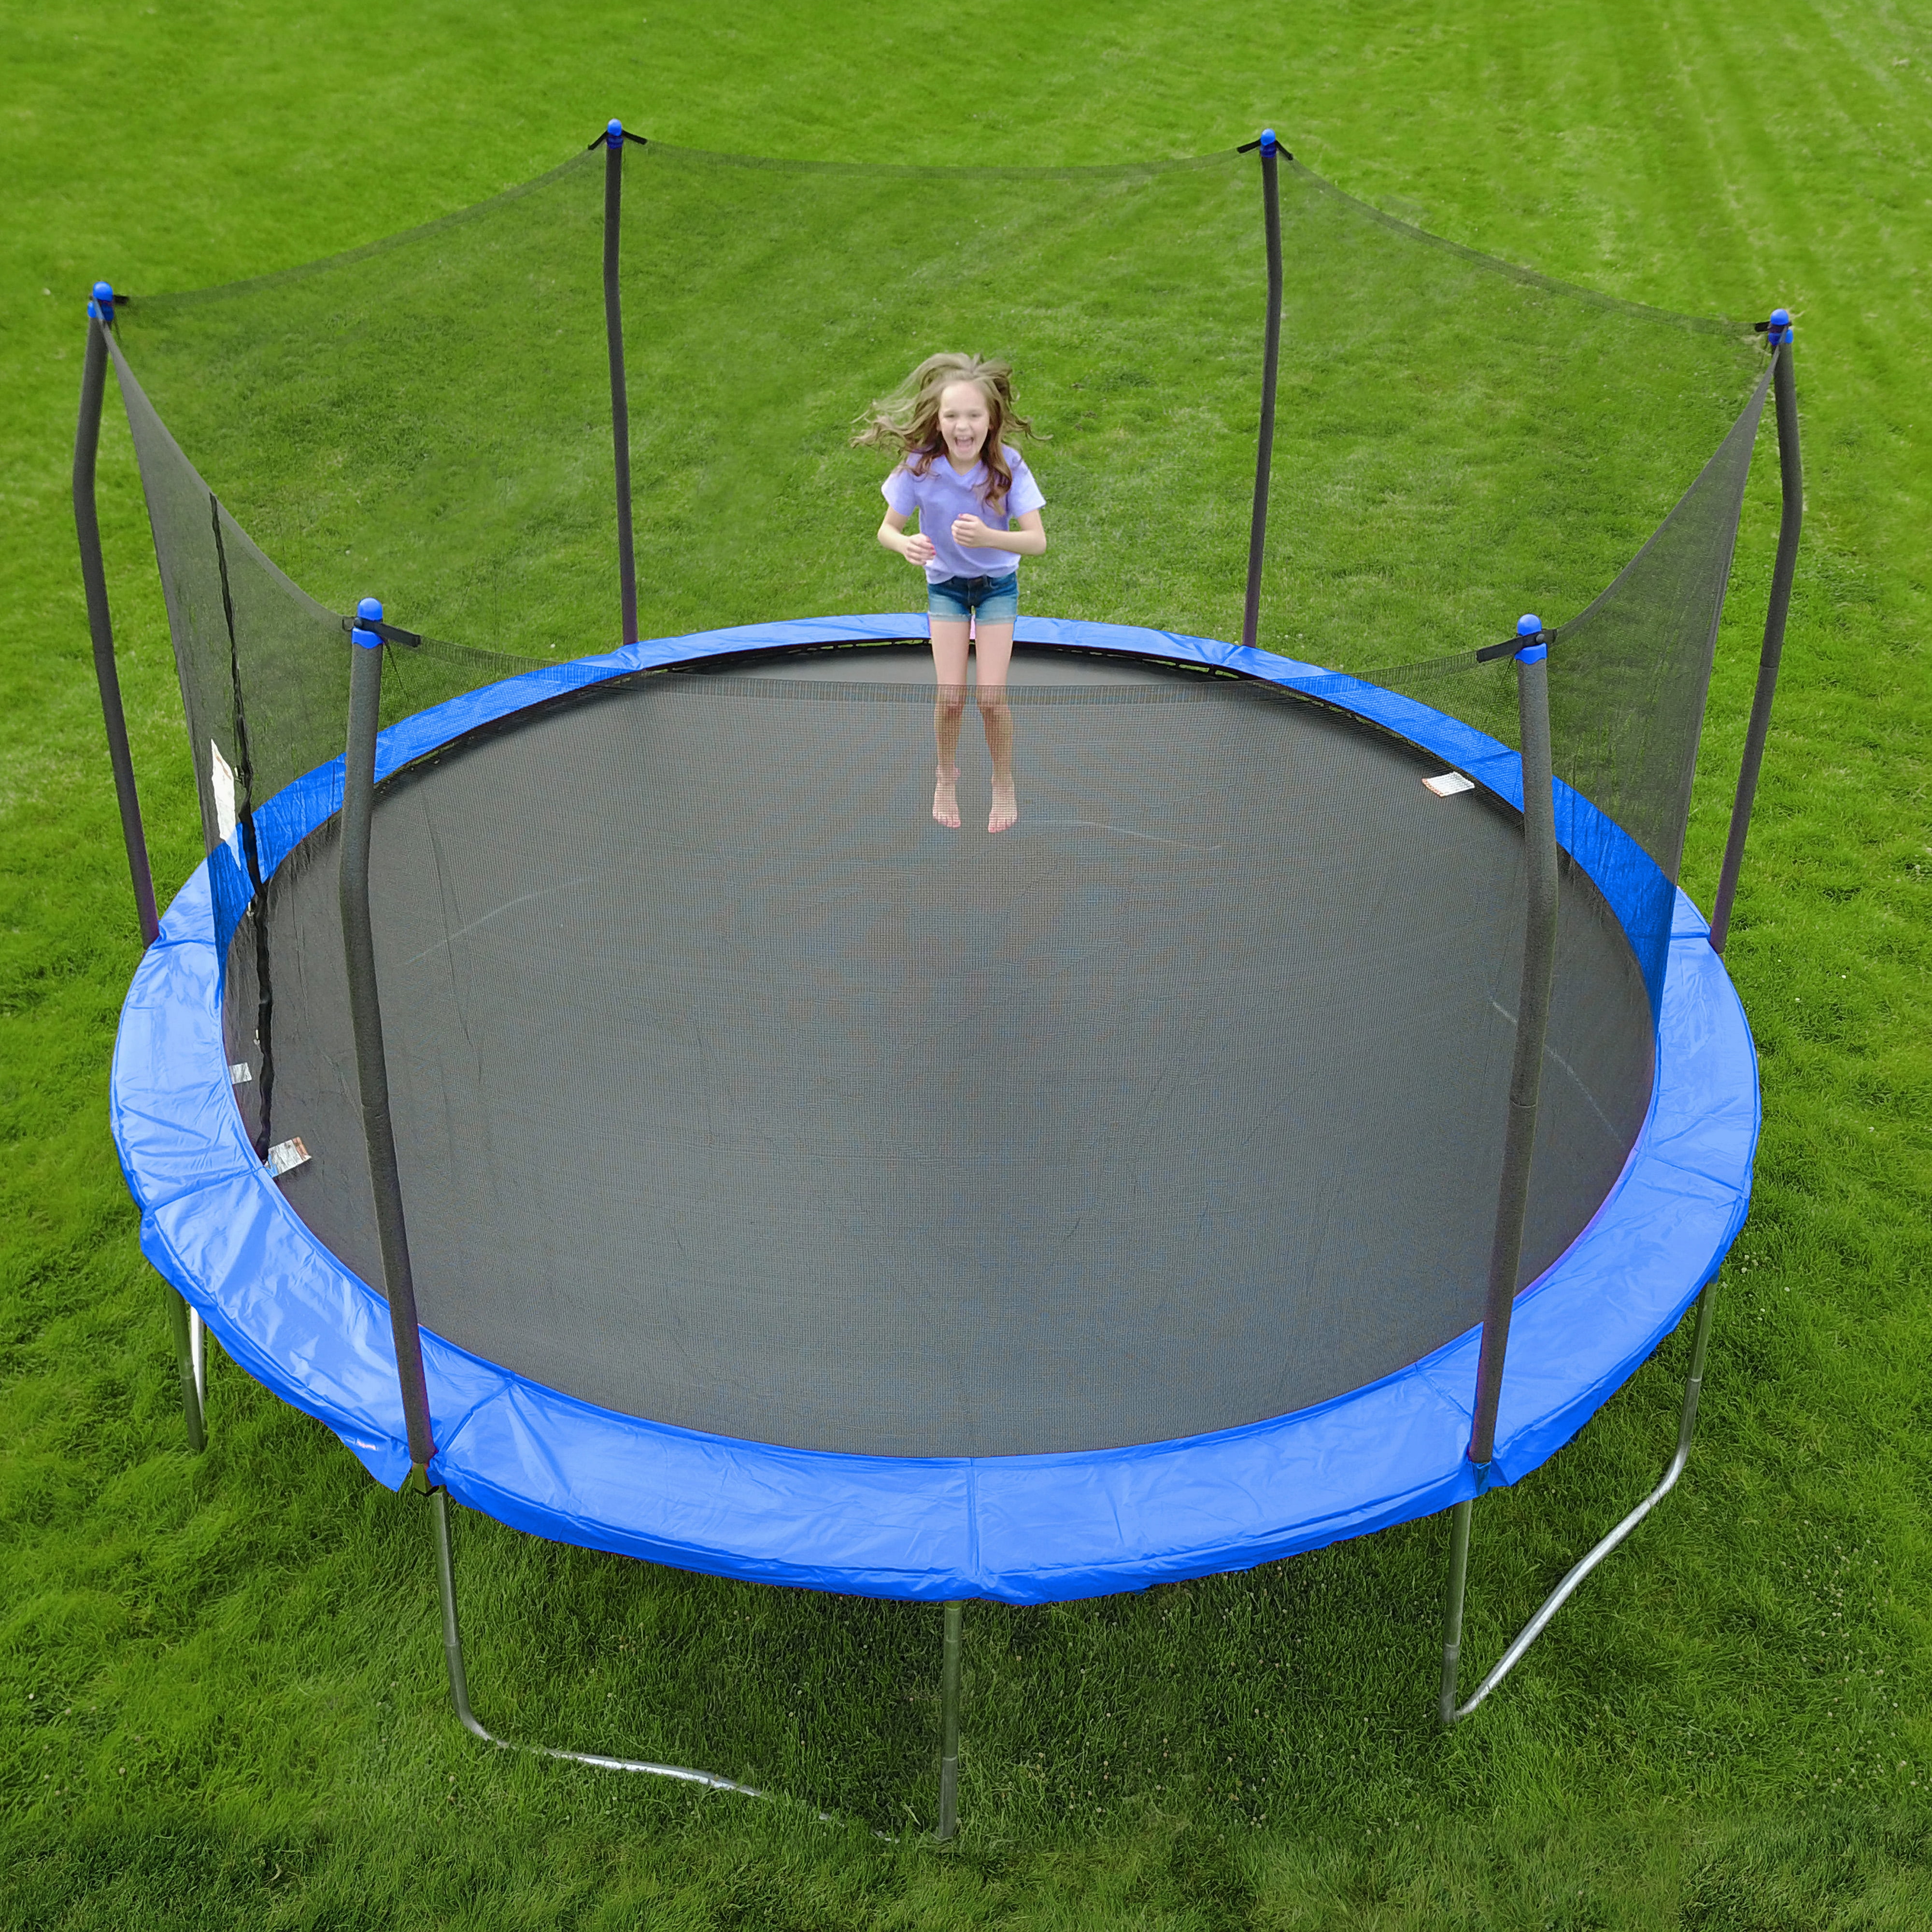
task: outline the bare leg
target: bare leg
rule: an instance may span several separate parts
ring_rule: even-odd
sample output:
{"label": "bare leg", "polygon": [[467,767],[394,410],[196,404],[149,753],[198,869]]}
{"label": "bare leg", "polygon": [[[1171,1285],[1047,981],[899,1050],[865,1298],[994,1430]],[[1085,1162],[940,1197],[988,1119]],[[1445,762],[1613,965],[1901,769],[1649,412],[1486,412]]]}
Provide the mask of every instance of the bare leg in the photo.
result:
{"label": "bare leg", "polygon": [[957,749],[965,702],[968,632],[967,622],[934,619],[929,622],[937,688],[934,719],[938,759],[932,814],[938,824],[956,830],[962,822],[956,791],[958,777]]}
{"label": "bare leg", "polygon": [[1005,689],[1012,645],[1013,625],[1010,620],[1000,622],[982,622],[977,626],[975,648],[978,668],[977,698],[993,769],[992,806],[988,827],[990,834],[1002,832],[1016,823],[1018,814],[1012,766],[1013,724]]}

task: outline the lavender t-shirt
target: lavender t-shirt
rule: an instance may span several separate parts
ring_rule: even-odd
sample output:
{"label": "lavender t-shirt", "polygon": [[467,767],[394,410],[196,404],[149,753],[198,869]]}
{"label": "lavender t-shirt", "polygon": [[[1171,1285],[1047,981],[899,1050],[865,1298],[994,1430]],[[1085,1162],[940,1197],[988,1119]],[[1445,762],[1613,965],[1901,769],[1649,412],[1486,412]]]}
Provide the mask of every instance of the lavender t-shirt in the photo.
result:
{"label": "lavender t-shirt", "polygon": [[935,544],[935,558],[925,567],[929,584],[956,578],[1001,578],[1016,571],[1020,559],[1012,552],[989,548],[968,548],[957,544],[950,536],[953,521],[962,514],[976,514],[989,529],[1003,530],[1012,528],[1012,519],[1043,506],[1046,500],[1018,450],[1002,445],[1002,452],[1012,478],[1004,514],[991,512],[976,493],[987,478],[983,460],[962,478],[943,453],[934,455],[924,476],[916,475],[904,464],[892,471],[880,488],[890,509],[908,518],[917,513],[920,530]]}

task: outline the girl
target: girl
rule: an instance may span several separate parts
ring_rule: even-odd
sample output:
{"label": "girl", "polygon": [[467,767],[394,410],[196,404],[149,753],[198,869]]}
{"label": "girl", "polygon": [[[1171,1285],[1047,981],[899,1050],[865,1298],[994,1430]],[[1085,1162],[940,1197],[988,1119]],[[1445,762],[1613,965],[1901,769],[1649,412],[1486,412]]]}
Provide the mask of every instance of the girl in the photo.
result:
{"label": "girl", "polygon": [[[1017,608],[1017,558],[1042,554],[1047,544],[1040,512],[1045,499],[1018,452],[1001,440],[1006,432],[1031,436],[1031,424],[1014,411],[1009,364],[962,353],[942,353],[926,358],[892,395],[874,404],[856,445],[892,444],[903,458],[881,486],[889,508],[877,532],[879,542],[923,569],[927,580],[929,627],[938,690],[934,717],[938,764],[932,814],[942,826],[958,827],[956,753],[965,700],[970,620],[976,617],[977,698],[994,772],[988,832],[1006,830],[1018,817],[1012,764],[1012,726],[1005,690]],[[908,536],[906,526],[916,513],[920,531]]]}

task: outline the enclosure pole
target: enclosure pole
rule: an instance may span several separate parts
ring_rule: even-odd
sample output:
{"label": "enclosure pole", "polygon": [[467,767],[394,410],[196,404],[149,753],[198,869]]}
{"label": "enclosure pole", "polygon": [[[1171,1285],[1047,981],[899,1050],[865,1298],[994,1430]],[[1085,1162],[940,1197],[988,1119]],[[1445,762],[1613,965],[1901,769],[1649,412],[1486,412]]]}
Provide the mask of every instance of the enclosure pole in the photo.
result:
{"label": "enclosure pole", "polygon": [[[153,944],[158,934],[158,916],[118,680],[98,514],[97,464],[108,357],[106,331],[115,322],[115,294],[110,283],[97,282],[88,307],[88,327],[72,476],[73,504],[97,682],[143,948]],[[171,1283],[165,1286],[188,1441],[196,1454],[206,1447],[205,1337],[200,1316]]]}
{"label": "enclosure pole", "polygon": [[376,742],[380,719],[382,639],[376,630],[362,626],[381,624],[382,606],[369,597],[358,604],[359,624],[352,629],[350,713],[345,763],[339,887],[340,908],[365,1142],[413,1478],[426,1485],[428,1465],[435,1454],[390,1105],[368,888]]}
{"label": "enclosure pole", "polygon": [[956,1600],[945,1603],[940,1688],[941,1732],[938,1814],[935,1838],[940,1843],[949,1842],[956,1834],[958,1773],[960,1734],[960,1700],[963,1629],[963,1601]]}
{"label": "enclosure pole", "polygon": [[143,946],[152,944],[158,932],[158,914],[118,677],[96,502],[96,467],[108,357],[106,331],[114,322],[114,293],[110,284],[97,282],[88,309],[88,329],[73,471],[73,500],[94,668]]}
{"label": "enclosure pole", "polygon": [[621,608],[622,644],[638,641],[638,622],[632,513],[629,429],[619,276],[624,133],[620,121],[612,120],[607,129],[603,270],[610,376]]}
{"label": "enclosure pole", "polygon": [[1492,1458],[1502,1382],[1525,1226],[1556,953],[1558,874],[1553,808],[1553,773],[1548,701],[1546,638],[1537,617],[1526,615],[1519,621],[1518,635],[1528,640],[1516,652],[1521,734],[1526,901],[1524,950],[1503,1160],[1484,1314],[1474,1412],[1468,1454],[1480,1472]]}
{"label": "enclosure pole", "polygon": [[1781,502],[1780,525],[1756,685],[1709,933],[1709,944],[1720,955],[1724,949],[1768,733],[1784,642],[1803,514],[1803,488],[1792,356],[1792,325],[1787,309],[1774,309],[1766,328],[1774,355],[1773,386],[1779,454]]}
{"label": "enclosure pole", "polygon": [[1264,130],[1258,142],[1264,194],[1268,289],[1260,422],[1258,435],[1256,480],[1241,641],[1244,647],[1254,648],[1257,640],[1276,400],[1283,282],[1278,174],[1278,145],[1274,130]]}
{"label": "enclosure pole", "polygon": [[[1548,702],[1546,636],[1538,617],[1527,614],[1518,621],[1517,635],[1525,640],[1516,652],[1521,739],[1526,897],[1524,950],[1503,1160],[1484,1307],[1472,1432],[1466,1454],[1481,1487],[1492,1457],[1503,1373],[1520,1260],[1532,1168],[1556,954],[1559,876],[1554,820],[1552,762]],[[1441,1713],[1444,1724],[1453,1723],[1473,1498],[1465,1498],[1455,1506],[1444,1612]]]}

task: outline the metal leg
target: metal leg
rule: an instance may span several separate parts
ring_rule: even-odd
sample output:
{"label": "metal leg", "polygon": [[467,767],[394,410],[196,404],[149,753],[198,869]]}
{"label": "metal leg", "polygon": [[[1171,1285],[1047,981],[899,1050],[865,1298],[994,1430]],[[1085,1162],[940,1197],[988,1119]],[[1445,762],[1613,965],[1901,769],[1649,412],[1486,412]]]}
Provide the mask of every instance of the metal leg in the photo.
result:
{"label": "metal leg", "polygon": [[1450,1550],[1444,1603],[1442,1673],[1439,1700],[1439,1718],[1445,1727],[1456,1722],[1460,1657],[1466,1598],[1467,1568],[1474,1499],[1467,1498],[1455,1504],[1452,1514]]}
{"label": "metal leg", "polygon": [[1688,1463],[1694,1437],[1714,1312],[1715,1279],[1700,1294],[1676,1450],[1658,1485],[1570,1568],[1465,1704],[1456,1703],[1456,1672],[1460,1645],[1472,1502],[1456,1504],[1452,1528],[1449,1586],[1445,1600],[1444,1674],[1440,1716],[1446,1726],[1472,1714],[1510,1672],[1585,1579],[1623,1541],[1676,1485]]}
{"label": "metal leg", "polygon": [[198,1313],[174,1288],[166,1287],[170,1327],[173,1336],[188,1444],[193,1453],[201,1454],[206,1448],[206,1375],[204,1329]]}
{"label": "metal leg", "polygon": [[496,1748],[610,1770],[652,1774],[716,1790],[758,1798],[768,1795],[753,1787],[707,1772],[647,1761],[634,1760],[544,1745],[518,1743],[495,1737],[477,1719],[470,1706],[457,1606],[447,1491],[438,1488],[430,1493],[430,1512],[441,1603],[442,1636],[453,1702],[460,1721],[475,1737]]}
{"label": "metal leg", "polygon": [[960,1732],[960,1700],[963,1628],[963,1601],[951,1600],[945,1604],[941,1673],[941,1737],[938,1822],[934,1836],[939,1843],[950,1842],[957,1831],[957,1796]]}

